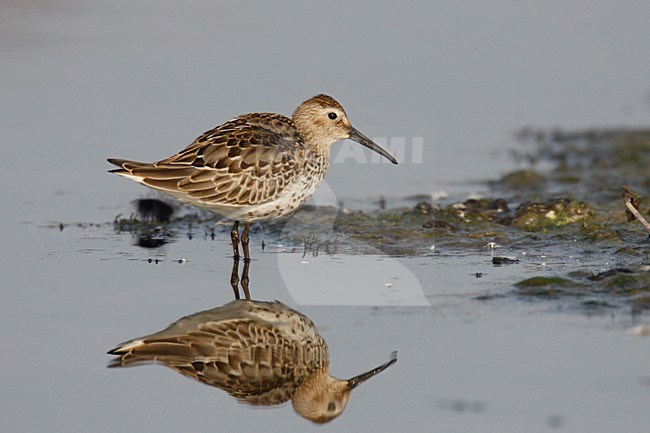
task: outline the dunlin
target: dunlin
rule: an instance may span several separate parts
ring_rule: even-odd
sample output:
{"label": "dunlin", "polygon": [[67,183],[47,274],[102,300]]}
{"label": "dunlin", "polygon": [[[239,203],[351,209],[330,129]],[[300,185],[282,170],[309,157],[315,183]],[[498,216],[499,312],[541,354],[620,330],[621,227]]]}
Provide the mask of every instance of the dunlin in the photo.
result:
{"label": "dunlin", "polygon": [[184,317],[162,331],[124,343],[107,353],[120,356],[109,363],[110,368],[157,362],[198,381],[222,389],[242,402],[257,406],[272,406],[291,400],[294,410],[300,415],[314,422],[321,423],[330,421],[342,413],[346,407],[351,391],[359,385],[396,362],[396,351],[392,354],[390,360],[370,371],[347,380],[337,379],[329,374],[329,348],[310,319],[278,301],[270,302],[243,300],[235,300],[223,306]]}
{"label": "dunlin", "polygon": [[345,139],[351,139],[376,152],[397,165],[395,158],[352,126],[343,107],[332,97],[320,94],[307,100],[296,109],[291,118],[275,113],[254,113],[241,115],[201,135],[185,149],[170,157],[154,163],[144,163],[120,159],[107,159],[119,168],[111,171],[169,195],[185,203],[210,210],[234,221],[231,235],[234,257],[239,258],[239,222],[246,222],[240,237],[245,260],[250,260],[248,241],[251,222],[289,215],[312,196],[324,178],[330,162],[330,148],[333,143]]}

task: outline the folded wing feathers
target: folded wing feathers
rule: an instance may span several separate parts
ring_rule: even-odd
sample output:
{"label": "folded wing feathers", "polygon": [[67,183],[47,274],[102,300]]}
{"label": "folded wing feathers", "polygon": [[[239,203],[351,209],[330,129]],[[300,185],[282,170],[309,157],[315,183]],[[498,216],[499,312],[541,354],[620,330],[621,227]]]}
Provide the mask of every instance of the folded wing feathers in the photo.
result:
{"label": "folded wing feathers", "polygon": [[184,194],[210,204],[236,205],[261,203],[273,199],[290,181],[290,174],[294,165],[294,152],[305,147],[289,118],[262,113],[241,116],[201,135],[185,149],[174,156],[152,164],[141,163],[133,161],[113,159],[108,161],[123,168],[114,172],[137,180],[153,188],[171,192],[177,197]]}

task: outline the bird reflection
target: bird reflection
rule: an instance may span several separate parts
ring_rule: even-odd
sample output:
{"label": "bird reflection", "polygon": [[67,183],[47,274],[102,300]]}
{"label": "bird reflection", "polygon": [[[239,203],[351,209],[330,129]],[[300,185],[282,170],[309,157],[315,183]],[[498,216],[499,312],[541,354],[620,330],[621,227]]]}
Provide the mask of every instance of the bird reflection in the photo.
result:
{"label": "bird reflection", "polygon": [[107,353],[120,356],[109,363],[109,368],[157,362],[198,381],[222,389],[243,403],[255,406],[273,406],[291,400],[294,411],[311,422],[324,423],[333,420],[344,411],[352,390],[396,362],[396,352],[392,353],[389,361],[367,372],[346,380],[341,380],[330,375],[328,347],[310,319],[279,301],[268,302],[251,300],[248,284],[249,263],[245,261],[241,281],[245,299],[240,299],[238,288],[238,261],[234,261],[231,281],[236,299],[222,306],[183,317],[162,331],[126,342]]}

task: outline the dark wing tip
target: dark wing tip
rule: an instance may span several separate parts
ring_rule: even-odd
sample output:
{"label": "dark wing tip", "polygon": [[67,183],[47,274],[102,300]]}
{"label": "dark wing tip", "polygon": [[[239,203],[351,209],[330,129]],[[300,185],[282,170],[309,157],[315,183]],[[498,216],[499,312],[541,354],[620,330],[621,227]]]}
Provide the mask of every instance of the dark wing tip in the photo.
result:
{"label": "dark wing tip", "polygon": [[128,162],[125,160],[113,158],[108,158],[107,161],[112,164],[120,168],[114,169],[107,171],[110,173],[119,174],[124,172],[125,171],[124,167],[124,163]]}
{"label": "dark wing tip", "polygon": [[122,348],[118,346],[108,351],[107,350],[107,354],[114,355],[120,355],[124,353],[121,349]]}

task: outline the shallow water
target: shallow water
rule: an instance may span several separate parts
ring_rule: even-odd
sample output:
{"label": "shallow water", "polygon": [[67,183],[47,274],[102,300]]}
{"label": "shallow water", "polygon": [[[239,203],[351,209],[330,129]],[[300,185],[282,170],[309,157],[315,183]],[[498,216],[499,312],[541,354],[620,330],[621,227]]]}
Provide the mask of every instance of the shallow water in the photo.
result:
{"label": "shallow water", "polygon": [[[3,216],[0,227],[3,301],[0,305],[0,333],[5,350],[0,365],[2,432],[139,430],[144,431],[231,430],[304,431],[318,428],[295,415],[290,406],[254,411],[219,390],[198,384],[157,365],[109,371],[107,351],[119,342],[158,330],[185,315],[222,305],[232,300],[230,248],[226,232],[217,230],[214,240],[198,231],[154,250],[137,247],[131,233],[114,231],[113,217],[132,213],[131,200],[148,194],[142,187],[108,174],[107,156],[147,160],[167,156],[207,129],[243,111],[266,110],[290,113],[298,102],[322,90],[340,99],[357,128],[377,140],[404,137],[404,161],[398,166],[372,163],[369,153],[342,153],[314,203],[372,209],[379,195],[386,196],[389,207],[411,202],[404,197],[446,189],[457,198],[488,189],[479,179],[492,178],[512,167],[506,152],[514,146],[513,132],[524,125],[577,127],[640,124],[647,121],[650,47],[640,43],[650,11],[645,3],[624,6],[595,2],[586,10],[580,2],[529,7],[512,1],[482,6],[423,2],[406,10],[384,2],[368,10],[356,5],[299,6],[291,15],[273,6],[159,2],[27,2],[4,2],[1,28],[4,164],[1,172]],[[399,362],[353,392],[346,412],[324,428],[333,431],[573,431],[577,432],[646,431],[650,385],[649,340],[625,332],[636,324],[648,324],[648,317],[623,308],[590,312],[560,300],[533,302],[514,296],[512,284],[531,275],[551,275],[573,269],[580,247],[531,251],[529,258],[513,266],[492,266],[493,251],[484,246],[462,251],[419,245],[422,253],[401,257],[369,252],[365,245],[335,253],[306,254],[279,234],[262,230],[252,235],[251,293],[256,300],[279,299],[311,318],[330,346],[332,374],[347,378],[382,363],[396,349]],[[578,266],[596,272],[608,268],[612,258],[594,253]],[[413,159],[413,141],[423,141],[422,161]],[[335,155],[347,149],[345,142],[334,147]]]}
{"label": "shallow water", "polygon": [[[331,424],[332,430],[369,429],[427,429],[432,426],[469,431],[495,431],[501,429],[546,430],[557,424],[568,431],[613,431],[624,425],[642,427],[645,423],[648,387],[647,340],[624,332],[636,322],[624,309],[591,316],[563,310],[561,303],[531,303],[509,296],[477,301],[482,294],[508,294],[511,283],[540,268],[538,263],[493,268],[489,251],[474,254],[398,259],[376,256],[319,255],[305,260],[301,253],[263,253],[256,246],[250,276],[253,299],[281,299],[312,319],[330,346],[332,374],[346,378],[382,363],[391,351],[399,350],[398,364],[354,391],[346,412]],[[155,252],[132,246],[130,236],[114,234],[110,226],[56,229],[19,225],[13,255],[26,258],[14,263],[12,275],[21,282],[7,286],[2,310],[4,344],[15,349],[3,361],[3,404],[8,412],[3,428],[9,431],[109,431],[118,423],[155,431],[206,430],[218,425],[244,430],[265,427],[272,431],[311,428],[287,407],[276,410],[254,410],[237,403],[221,391],[197,384],[162,367],[142,367],[116,371],[104,368],[110,357],[104,353],[119,342],[156,331],[185,315],[222,305],[232,299],[227,240],[180,239]],[[360,283],[362,276],[373,276],[386,260],[394,260],[417,277],[428,306],[308,305],[310,300],[326,303],[322,298],[309,297],[309,283],[297,286],[282,274],[318,265],[334,275],[333,290],[341,291],[339,278],[349,274],[351,283],[344,288],[353,295],[373,282]],[[37,246],[23,240],[37,238]],[[37,406],[39,416],[29,416]],[[306,295],[308,302],[295,302]]]}

